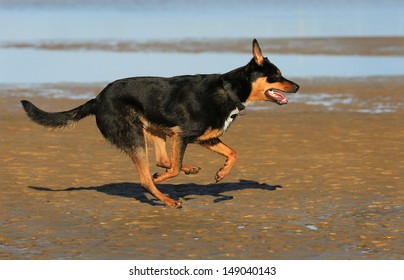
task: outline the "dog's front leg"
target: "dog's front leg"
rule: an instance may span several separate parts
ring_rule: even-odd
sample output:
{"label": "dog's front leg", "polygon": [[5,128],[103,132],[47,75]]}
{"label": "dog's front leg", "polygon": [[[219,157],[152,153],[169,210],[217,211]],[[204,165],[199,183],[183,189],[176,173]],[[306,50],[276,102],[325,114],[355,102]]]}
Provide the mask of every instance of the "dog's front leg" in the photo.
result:
{"label": "dog's front leg", "polygon": [[175,131],[171,137],[171,165],[169,169],[168,169],[164,172],[159,173],[155,173],[153,176],[153,181],[156,182],[160,182],[167,179],[177,176],[181,170],[182,166],[183,157],[184,155],[187,143],[184,141],[180,133],[176,132]]}
{"label": "dog's front leg", "polygon": [[226,157],[226,161],[223,167],[219,168],[221,169],[216,173],[215,178],[216,182],[218,182],[228,175],[235,163],[237,158],[237,156],[236,152],[226,145],[218,138],[215,138],[202,143],[201,144],[201,145],[214,152]]}

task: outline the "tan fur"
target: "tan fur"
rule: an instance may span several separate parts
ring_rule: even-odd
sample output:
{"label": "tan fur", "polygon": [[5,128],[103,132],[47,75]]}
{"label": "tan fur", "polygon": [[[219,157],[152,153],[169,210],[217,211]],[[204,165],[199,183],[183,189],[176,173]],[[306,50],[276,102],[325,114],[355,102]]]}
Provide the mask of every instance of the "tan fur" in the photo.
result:
{"label": "tan fur", "polygon": [[266,97],[265,93],[267,90],[272,88],[280,90],[286,92],[290,92],[292,89],[292,85],[288,83],[274,82],[276,83],[268,83],[266,77],[261,77],[263,78],[258,78],[252,85],[252,89],[250,95],[247,99],[247,102],[258,101],[268,101],[268,97]]}
{"label": "tan fur", "polygon": [[224,132],[222,129],[208,129],[203,135],[199,136],[197,140],[200,141],[204,141],[221,136]]}

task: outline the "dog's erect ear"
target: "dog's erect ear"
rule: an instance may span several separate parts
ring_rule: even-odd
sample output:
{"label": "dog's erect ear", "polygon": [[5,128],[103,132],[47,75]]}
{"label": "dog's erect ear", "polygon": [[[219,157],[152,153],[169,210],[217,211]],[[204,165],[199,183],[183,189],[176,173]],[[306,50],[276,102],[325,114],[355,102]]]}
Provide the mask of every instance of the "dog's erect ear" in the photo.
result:
{"label": "dog's erect ear", "polygon": [[260,47],[257,40],[255,38],[252,43],[252,50],[254,59],[257,64],[257,65],[262,66],[264,62],[264,58],[261,51]]}

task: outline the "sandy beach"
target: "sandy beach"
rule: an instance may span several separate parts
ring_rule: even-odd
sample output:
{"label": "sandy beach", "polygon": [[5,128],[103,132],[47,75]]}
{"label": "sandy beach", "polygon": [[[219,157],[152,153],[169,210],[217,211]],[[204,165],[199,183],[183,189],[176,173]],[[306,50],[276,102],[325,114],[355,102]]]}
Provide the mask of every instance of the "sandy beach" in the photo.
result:
{"label": "sandy beach", "polygon": [[[0,259],[403,259],[403,211],[404,200],[402,184],[404,158],[402,142],[404,135],[403,87],[404,79],[400,77],[336,79],[296,79],[301,86],[299,94],[289,96],[290,104],[281,107],[271,104],[256,104],[234,123],[222,140],[238,152],[239,158],[235,167],[223,182],[215,184],[213,178],[224,159],[196,145],[189,145],[184,161],[200,166],[202,170],[196,175],[181,175],[160,185],[160,189],[171,197],[184,199],[183,209],[173,209],[163,206],[140,188],[132,161],[105,141],[98,131],[93,116],[83,120],[73,129],[50,131],[30,122],[19,105],[19,100],[27,97],[29,90],[18,88],[3,88],[0,103],[0,194],[1,213],[0,218]],[[27,98],[45,110],[54,111],[70,109],[85,101],[34,96]],[[43,85],[55,88],[98,93],[102,85]],[[305,99],[326,94],[330,95],[328,103],[314,102],[303,103]],[[158,171],[157,167],[152,164],[152,171]],[[150,147],[150,156],[152,163],[153,151]]]}

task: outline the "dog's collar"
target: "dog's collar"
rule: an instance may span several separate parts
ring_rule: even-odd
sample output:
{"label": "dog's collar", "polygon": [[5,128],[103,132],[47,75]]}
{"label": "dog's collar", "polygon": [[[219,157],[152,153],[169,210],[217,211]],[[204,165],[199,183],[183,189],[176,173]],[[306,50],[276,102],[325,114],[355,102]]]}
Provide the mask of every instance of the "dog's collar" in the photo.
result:
{"label": "dog's collar", "polygon": [[228,94],[231,100],[235,103],[240,115],[245,115],[246,111],[246,108],[242,103],[239,98],[237,94],[233,88],[230,82],[227,81],[222,78],[223,87],[224,89]]}

